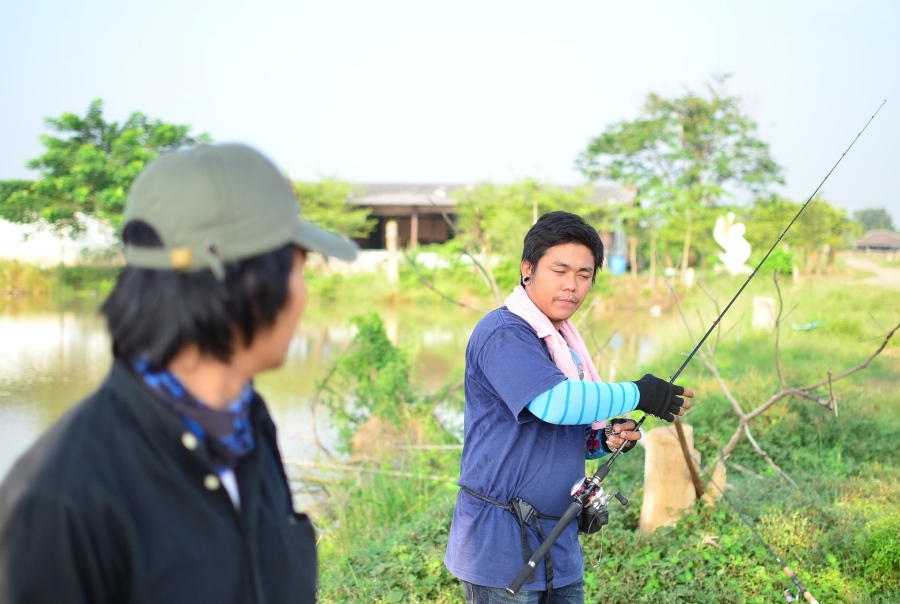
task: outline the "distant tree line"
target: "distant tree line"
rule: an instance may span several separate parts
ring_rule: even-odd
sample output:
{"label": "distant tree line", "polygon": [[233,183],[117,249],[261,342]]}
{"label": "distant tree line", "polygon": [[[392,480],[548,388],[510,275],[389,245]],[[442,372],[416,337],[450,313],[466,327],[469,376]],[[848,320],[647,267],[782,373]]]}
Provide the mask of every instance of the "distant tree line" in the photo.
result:
{"label": "distant tree line", "polygon": [[[484,184],[454,193],[457,204],[454,239],[445,245],[447,253],[464,252],[480,257],[519,257],[522,236],[538,214],[561,208],[583,215],[603,233],[622,233],[630,242],[629,255],[632,267],[652,265],[658,256],[667,265],[682,268],[716,259],[717,246],[710,238],[697,235],[711,232],[717,217],[730,210],[748,226],[746,238],[756,250],[766,249],[800,207],[800,203],[772,194],[771,186],[783,183],[782,170],[770,155],[768,144],[759,138],[757,125],[746,113],[739,98],[726,93],[727,76],[716,76],[701,94],[688,90],[672,99],[649,93],[636,119],[613,123],[591,141],[575,162],[589,183],[581,188],[566,189],[530,180],[508,185]],[[190,126],[167,123],[135,111],[123,124],[104,120],[102,99],[91,102],[84,117],[69,113],[45,121],[51,133],[40,136],[45,152],[25,165],[39,174],[35,180],[0,181],[0,218],[16,223],[36,225],[62,236],[77,235],[85,229],[84,217],[94,217],[119,230],[128,189],[136,175],[155,157],[170,150],[212,141],[208,134],[192,134]],[[884,208],[858,210],[850,220],[845,213],[817,197],[784,240],[805,258],[827,245],[833,249],[846,246],[867,230],[895,227]],[[366,237],[376,225],[365,209],[348,203],[357,192],[350,183],[327,177],[315,182],[294,182],[299,205],[306,217],[348,237]],[[592,184],[600,180],[635,186],[638,194],[633,204],[598,205]],[[753,196],[750,204],[733,201],[740,193]]]}

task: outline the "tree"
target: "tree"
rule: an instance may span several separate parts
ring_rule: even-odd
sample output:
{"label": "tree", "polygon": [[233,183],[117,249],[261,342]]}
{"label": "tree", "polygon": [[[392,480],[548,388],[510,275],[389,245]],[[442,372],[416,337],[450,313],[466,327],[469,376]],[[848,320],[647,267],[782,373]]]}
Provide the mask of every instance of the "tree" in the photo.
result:
{"label": "tree", "polygon": [[757,124],[744,113],[740,98],[726,95],[725,86],[729,76],[716,76],[708,86],[706,97],[687,91],[683,96],[667,99],[655,93],[649,93],[638,119],[611,124],[600,136],[593,139],[577,159],[576,165],[590,180],[605,179],[638,186],[640,203],[654,207],[660,213],[684,220],[684,244],[682,254],[682,272],[687,266],[695,215],[699,208],[715,206],[723,198],[742,188],[758,194],[774,183],[782,183],[781,169],[770,156],[768,144],[757,138]]}
{"label": "tree", "polygon": [[[482,184],[469,190],[461,190],[453,192],[457,202],[456,238],[444,245],[454,246],[473,259],[497,301],[501,303],[504,295],[518,280],[518,264],[520,260],[524,236],[541,214],[555,210],[566,210],[580,215],[590,222],[603,222],[607,210],[593,199],[592,187],[583,187],[570,190],[542,184],[531,179],[510,185]],[[507,281],[502,281],[499,285],[493,274],[493,267],[500,259],[506,263],[505,272]]]}
{"label": "tree", "polygon": [[0,219],[6,220],[10,222],[21,223],[23,219],[21,208],[18,204],[14,204],[8,201],[15,193],[26,190],[33,185],[33,181],[21,180],[12,180],[8,181],[0,181]]}
{"label": "tree", "polygon": [[853,219],[863,227],[864,231],[868,231],[878,229],[894,230],[894,227],[891,215],[883,208],[878,208],[874,209],[865,209],[854,212]]}
{"label": "tree", "polygon": [[[828,262],[829,266],[833,264],[834,258],[833,252],[846,243],[848,237],[853,231],[853,223],[848,219],[844,210],[833,206],[817,196],[807,206],[784,238],[783,243],[801,251],[804,258],[807,272],[817,271],[819,267],[819,251],[827,245],[830,251]],[[757,199],[750,210],[748,223],[753,225],[744,236],[754,249],[763,253],[772,245],[772,235],[783,231],[804,205],[774,195]]]}
{"label": "tree", "polygon": [[372,232],[377,222],[369,217],[369,210],[348,203],[354,193],[353,186],[349,183],[332,178],[324,178],[317,182],[294,182],[294,187],[304,218],[349,238],[365,238]]}
{"label": "tree", "polygon": [[26,164],[28,168],[38,170],[41,177],[29,185],[14,192],[4,200],[0,199],[0,216],[18,223],[45,225],[59,236],[75,235],[85,230],[84,217],[90,216],[110,224],[118,230],[121,225],[123,209],[131,183],[145,165],[160,154],[174,149],[212,140],[206,133],[191,137],[189,125],[176,125],[150,119],[136,111],[122,125],[102,119],[103,101],[98,99],[91,103],[84,118],[68,112],[58,118],[48,118],[45,125],[60,136],[42,135],[40,140],[46,149],[44,154]]}

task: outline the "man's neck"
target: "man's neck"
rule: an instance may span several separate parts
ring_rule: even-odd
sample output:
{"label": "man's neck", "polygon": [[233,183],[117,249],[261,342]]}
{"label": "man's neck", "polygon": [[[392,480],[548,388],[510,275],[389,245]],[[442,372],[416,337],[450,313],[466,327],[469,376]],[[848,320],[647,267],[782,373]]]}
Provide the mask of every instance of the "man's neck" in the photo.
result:
{"label": "man's neck", "polygon": [[193,396],[208,406],[215,409],[224,409],[229,403],[237,398],[250,376],[231,363],[226,363],[216,358],[201,354],[194,345],[183,349],[172,359],[167,368],[176,376]]}

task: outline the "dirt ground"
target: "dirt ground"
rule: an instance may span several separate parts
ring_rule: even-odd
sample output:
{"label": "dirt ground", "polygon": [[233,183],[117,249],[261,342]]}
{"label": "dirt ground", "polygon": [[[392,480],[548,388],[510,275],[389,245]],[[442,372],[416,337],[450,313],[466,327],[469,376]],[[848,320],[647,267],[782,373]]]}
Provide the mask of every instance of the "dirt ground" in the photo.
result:
{"label": "dirt ground", "polygon": [[874,273],[874,275],[865,279],[864,283],[871,285],[894,288],[900,289],[900,269],[894,268],[883,267],[862,255],[846,255],[844,260],[848,267],[858,270],[868,271]]}

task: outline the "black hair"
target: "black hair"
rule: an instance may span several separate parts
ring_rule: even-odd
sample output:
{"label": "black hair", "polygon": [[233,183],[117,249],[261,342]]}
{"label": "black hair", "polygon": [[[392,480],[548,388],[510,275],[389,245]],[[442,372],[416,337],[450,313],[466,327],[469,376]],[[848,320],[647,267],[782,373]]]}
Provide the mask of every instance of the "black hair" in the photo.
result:
{"label": "black hair", "polygon": [[551,247],[571,243],[575,243],[583,245],[591,251],[594,259],[594,272],[592,276],[592,285],[595,281],[597,272],[602,268],[604,257],[603,243],[597,231],[580,216],[564,211],[555,211],[540,216],[536,222],[529,230],[524,239],[522,260],[530,263],[532,267],[536,267],[538,262]]}
{"label": "black hair", "polygon": [[[234,354],[235,335],[239,335],[245,345],[250,345],[259,331],[272,325],[278,313],[285,305],[289,296],[288,279],[294,263],[294,245],[288,244],[271,252],[225,265],[225,278],[219,282],[210,270],[184,272],[127,266],[122,269],[115,286],[101,308],[111,336],[114,357],[129,362],[145,359],[154,370],[164,368],[185,345],[195,344],[201,352],[228,363]],[[144,221],[131,221],[123,228],[123,242],[131,245],[154,248],[162,247],[162,242],[154,229]]]}

